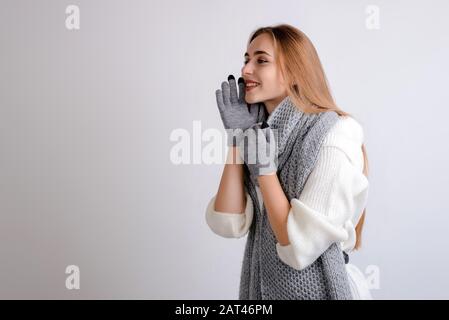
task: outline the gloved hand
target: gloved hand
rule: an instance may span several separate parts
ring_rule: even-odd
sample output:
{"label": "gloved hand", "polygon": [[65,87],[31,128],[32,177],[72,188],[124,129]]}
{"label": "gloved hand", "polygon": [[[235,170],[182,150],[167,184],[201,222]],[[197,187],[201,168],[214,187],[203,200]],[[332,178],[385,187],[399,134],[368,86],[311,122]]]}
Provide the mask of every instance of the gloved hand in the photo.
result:
{"label": "gloved hand", "polygon": [[257,122],[263,117],[264,111],[264,106],[259,103],[249,105],[245,101],[245,84],[243,78],[240,77],[238,81],[239,92],[237,96],[236,82],[234,76],[230,75],[228,78],[229,84],[225,80],[221,86],[222,90],[218,89],[216,91],[216,99],[221,118],[228,135],[227,146],[236,146],[238,142],[241,138],[244,131]]}
{"label": "gloved hand", "polygon": [[241,157],[248,167],[251,175],[251,178],[256,185],[258,185],[257,176],[276,174],[277,171],[278,161],[277,134],[265,121],[261,124],[258,122],[243,132],[243,137],[239,142],[237,146]]}

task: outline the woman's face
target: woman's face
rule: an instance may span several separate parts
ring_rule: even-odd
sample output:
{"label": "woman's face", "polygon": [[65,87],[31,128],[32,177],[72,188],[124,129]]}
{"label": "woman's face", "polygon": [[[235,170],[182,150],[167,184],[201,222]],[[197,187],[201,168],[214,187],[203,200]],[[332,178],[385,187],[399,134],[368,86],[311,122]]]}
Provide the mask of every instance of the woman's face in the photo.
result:
{"label": "woman's face", "polygon": [[[249,45],[244,57],[244,65],[241,70],[242,76],[245,81],[245,101],[250,104],[254,103],[263,102],[269,113],[287,96],[287,93],[283,77],[281,75],[280,71],[277,67],[275,62],[274,49],[270,35],[263,33],[255,38]],[[251,80],[259,84],[255,87],[250,86]]]}

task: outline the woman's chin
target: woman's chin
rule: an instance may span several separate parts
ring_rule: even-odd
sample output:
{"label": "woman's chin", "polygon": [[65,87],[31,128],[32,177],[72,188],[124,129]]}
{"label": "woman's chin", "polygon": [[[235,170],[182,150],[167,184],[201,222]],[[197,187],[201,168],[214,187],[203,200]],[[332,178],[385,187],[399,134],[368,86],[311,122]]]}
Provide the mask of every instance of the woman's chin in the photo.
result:
{"label": "woman's chin", "polygon": [[252,104],[257,103],[260,101],[254,97],[245,96],[245,100],[248,104]]}

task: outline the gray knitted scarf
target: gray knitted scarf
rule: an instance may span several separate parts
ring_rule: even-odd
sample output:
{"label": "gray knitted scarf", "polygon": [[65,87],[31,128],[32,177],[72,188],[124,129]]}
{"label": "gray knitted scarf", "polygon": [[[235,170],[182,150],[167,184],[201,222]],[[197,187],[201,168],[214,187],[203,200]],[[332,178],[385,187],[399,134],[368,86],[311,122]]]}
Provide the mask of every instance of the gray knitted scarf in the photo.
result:
{"label": "gray knitted scarf", "polygon": [[[277,240],[269,222],[265,206],[261,213],[254,182],[246,165],[244,165],[244,181],[246,189],[254,203],[254,218],[249,230],[242,264],[239,294],[239,299],[244,300],[253,299],[262,300],[345,299],[352,299],[345,264],[345,257],[338,243],[334,243],[316,260],[303,270],[297,270],[282,262],[277,254],[276,247]],[[272,129],[277,129],[277,137],[279,154],[277,174],[284,192],[289,201],[293,198],[299,198],[308,177],[315,165],[318,157],[320,146],[327,132],[338,119],[338,114],[332,111],[315,114],[308,114],[301,111],[295,106],[288,95],[268,117],[267,122]]]}

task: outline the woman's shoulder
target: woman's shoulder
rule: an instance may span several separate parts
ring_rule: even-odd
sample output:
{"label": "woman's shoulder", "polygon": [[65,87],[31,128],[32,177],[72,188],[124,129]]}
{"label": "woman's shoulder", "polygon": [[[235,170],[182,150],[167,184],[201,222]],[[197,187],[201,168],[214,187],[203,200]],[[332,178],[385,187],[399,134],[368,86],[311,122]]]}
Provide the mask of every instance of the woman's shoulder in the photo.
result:
{"label": "woman's shoulder", "polygon": [[331,127],[324,140],[324,144],[332,144],[332,142],[336,140],[340,140],[344,138],[351,141],[355,143],[362,144],[364,139],[364,134],[362,126],[359,122],[352,117],[348,116],[339,116],[335,124]]}
{"label": "woman's shoulder", "polygon": [[363,155],[361,147],[364,142],[364,132],[361,124],[351,116],[339,116],[337,121],[330,129],[323,140],[322,147],[333,147],[338,148],[346,154],[353,164],[363,167]]}

